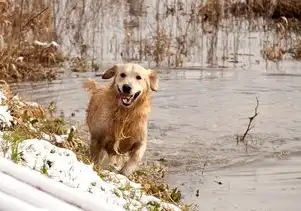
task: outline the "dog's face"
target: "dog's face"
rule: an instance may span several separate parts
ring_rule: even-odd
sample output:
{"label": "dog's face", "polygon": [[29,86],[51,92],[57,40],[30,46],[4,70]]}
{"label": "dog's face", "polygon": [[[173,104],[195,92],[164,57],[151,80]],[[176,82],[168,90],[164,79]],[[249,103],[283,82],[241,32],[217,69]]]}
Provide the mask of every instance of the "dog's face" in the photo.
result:
{"label": "dog's face", "polygon": [[141,66],[137,64],[130,63],[128,64],[117,64],[105,71],[102,77],[104,79],[108,79],[114,77],[114,82],[113,84],[118,94],[118,100],[120,105],[124,107],[129,107],[133,106],[142,95],[147,93],[150,90],[157,91],[158,87],[158,80],[156,72],[152,70],[146,69]]}

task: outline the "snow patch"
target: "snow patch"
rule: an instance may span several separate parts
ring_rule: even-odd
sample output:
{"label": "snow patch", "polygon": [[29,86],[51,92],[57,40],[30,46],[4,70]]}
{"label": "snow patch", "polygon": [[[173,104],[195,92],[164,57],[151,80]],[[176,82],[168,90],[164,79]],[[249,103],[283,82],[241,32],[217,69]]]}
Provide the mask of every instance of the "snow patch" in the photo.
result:
{"label": "snow patch", "polygon": [[0,124],[2,128],[5,127],[10,127],[11,125],[12,120],[13,122],[13,118],[8,110],[8,106],[6,106],[2,105],[1,107],[0,105]]}
{"label": "snow patch", "polygon": [[104,176],[103,180],[93,169],[93,166],[85,164],[82,162],[77,160],[76,155],[71,151],[67,149],[54,146],[49,141],[38,139],[29,139],[19,143],[19,150],[21,153],[22,164],[41,173],[46,175],[56,181],[84,192],[88,192],[98,197],[105,199],[106,202],[126,209],[127,210],[146,210],[147,204],[150,202],[155,202],[161,205],[162,210],[163,208],[176,211],[180,209],[174,205],[162,202],[157,198],[152,196],[144,195],[141,189],[141,184],[130,181],[126,176],[107,171],[103,171]]}

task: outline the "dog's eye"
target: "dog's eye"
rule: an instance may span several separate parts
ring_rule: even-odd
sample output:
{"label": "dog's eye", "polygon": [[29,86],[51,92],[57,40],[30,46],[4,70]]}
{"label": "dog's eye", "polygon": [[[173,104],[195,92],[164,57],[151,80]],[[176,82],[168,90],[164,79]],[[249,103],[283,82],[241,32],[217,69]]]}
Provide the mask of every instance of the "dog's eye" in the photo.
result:
{"label": "dog's eye", "polygon": [[126,74],[125,73],[121,73],[120,75],[122,78],[126,77]]}
{"label": "dog's eye", "polygon": [[137,80],[141,80],[142,79],[141,76],[137,75],[136,78]]}

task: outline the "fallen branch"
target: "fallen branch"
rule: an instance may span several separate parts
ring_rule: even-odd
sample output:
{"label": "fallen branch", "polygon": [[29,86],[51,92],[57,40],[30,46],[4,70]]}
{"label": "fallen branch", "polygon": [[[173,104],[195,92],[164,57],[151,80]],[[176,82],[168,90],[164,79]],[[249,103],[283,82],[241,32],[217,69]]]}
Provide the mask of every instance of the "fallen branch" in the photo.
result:
{"label": "fallen branch", "polygon": [[252,124],[254,120],[258,115],[258,111],[259,101],[257,97],[256,98],[256,106],[254,111],[254,115],[250,117],[249,118],[249,122],[247,127],[243,135],[241,136],[237,135],[236,140],[237,140],[237,144],[241,143],[240,142],[244,143],[246,147],[246,152],[248,148],[248,140],[247,142],[246,137],[249,133],[254,127],[254,125],[252,125]]}

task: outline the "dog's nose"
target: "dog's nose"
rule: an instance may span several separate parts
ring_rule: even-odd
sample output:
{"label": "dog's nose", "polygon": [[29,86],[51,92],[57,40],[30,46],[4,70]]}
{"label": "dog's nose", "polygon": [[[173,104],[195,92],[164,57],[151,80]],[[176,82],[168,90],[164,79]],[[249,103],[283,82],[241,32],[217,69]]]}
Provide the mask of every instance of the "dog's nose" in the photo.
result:
{"label": "dog's nose", "polygon": [[132,87],[126,84],[124,84],[122,88],[122,91],[125,93],[130,94],[131,88]]}

